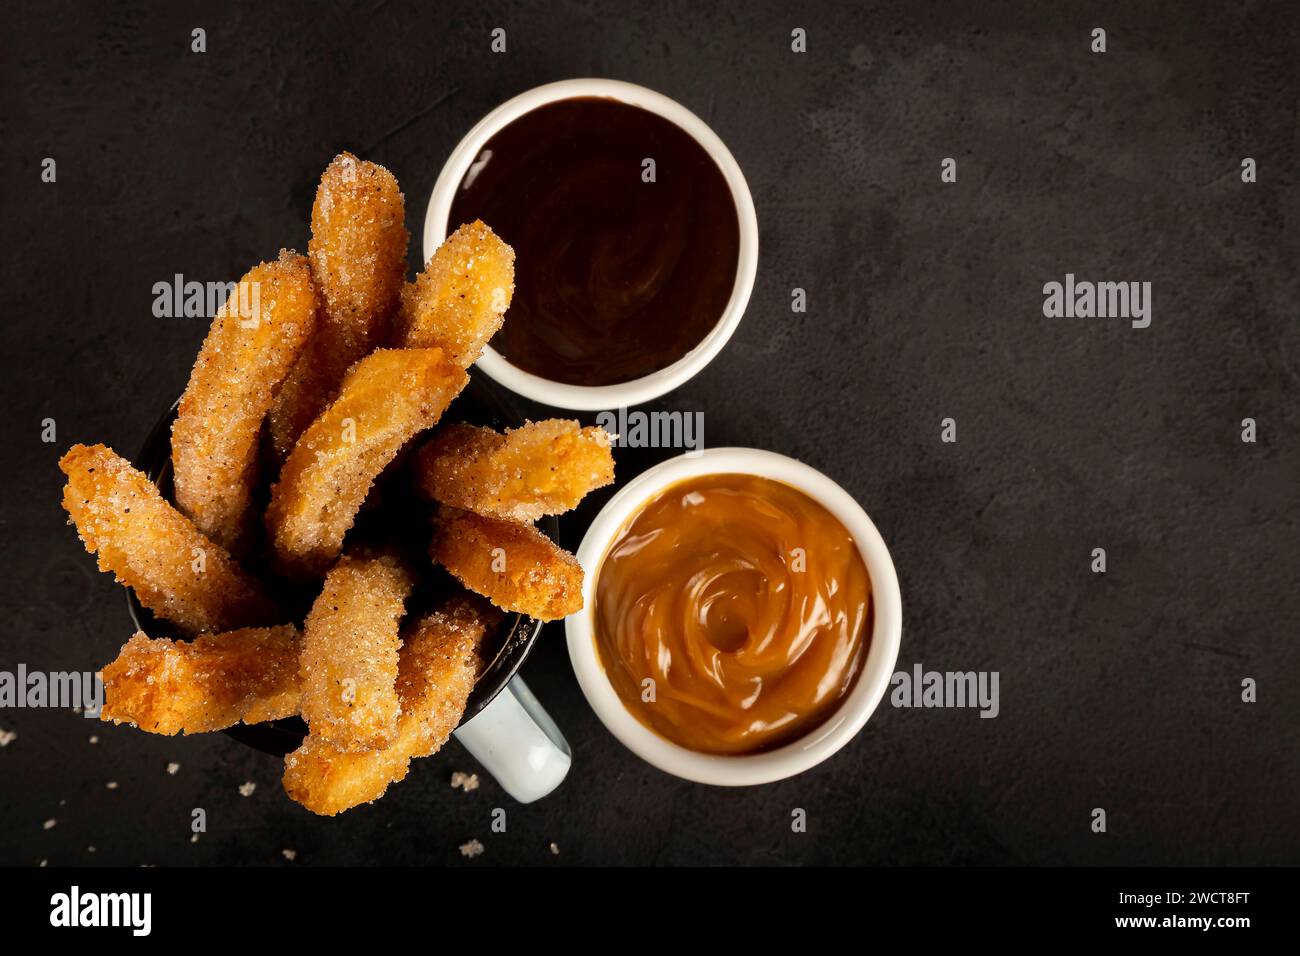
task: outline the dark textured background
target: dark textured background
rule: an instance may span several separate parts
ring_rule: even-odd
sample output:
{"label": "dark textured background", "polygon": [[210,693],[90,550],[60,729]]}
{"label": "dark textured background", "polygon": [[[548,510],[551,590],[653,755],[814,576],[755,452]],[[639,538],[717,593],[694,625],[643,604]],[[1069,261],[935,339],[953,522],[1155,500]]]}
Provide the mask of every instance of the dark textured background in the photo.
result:
{"label": "dark textured background", "polygon": [[[478,769],[454,743],[377,804],[319,821],[281,795],[278,763],[218,735],[167,740],[53,711],[2,711],[0,725],[19,737],[0,752],[0,863],[291,864],[359,862],[460,863],[459,843],[482,838],[486,863],[559,863],[1300,863],[1297,433],[1297,77],[1300,43],[1294,4],[966,4],[729,7],[697,4],[425,4],[395,0],[371,4],[299,4],[266,12],[51,3],[7,10],[0,51],[4,248],[0,310],[4,444],[0,668],[95,669],[129,636],[123,595],[82,550],[59,507],[58,455],[73,441],[104,441],[131,454],[184,384],[206,323],[151,316],[152,283],[172,277],[229,280],[285,244],[305,248],[309,207],[320,170],[341,147],[388,165],[402,181],[415,234],[443,159],[478,118],[507,97],[553,79],[595,74],[640,82],[676,98],[710,122],[738,158],[754,193],[763,238],[758,278],[747,316],[726,351],[699,377],[652,407],[705,411],[708,443],[768,447],[819,466],[859,497],[891,546],[902,583],[906,621],[900,665],[1001,671],[1001,715],[882,708],[855,742],[812,773],[764,788],[722,791],[680,781],[645,766],[605,733],[576,687],[559,625],[548,627],[524,672],[575,748],[573,775],[555,796],[522,808],[489,781],[469,796],[447,786],[451,771]],[[1154,282],[1153,324],[1043,318],[1041,285],[1070,271],[1084,278]],[[604,493],[562,524],[573,546]],[[622,480],[667,455],[620,455]],[[190,809],[206,807],[210,832],[190,843]],[[509,53],[488,53],[492,27],[508,29]],[[488,832],[492,807],[508,807],[508,833]],[[942,157],[959,159],[958,184],[940,184]],[[1092,27],[1108,29],[1109,53],[1088,52]],[[808,289],[808,314],[790,314],[793,286]],[[1089,811],[1108,809],[1109,833],[1091,834]],[[958,420],[958,444],[939,442],[940,419]],[[208,53],[188,51],[193,26],[208,29]],[[1090,550],[1108,550],[1108,574],[1089,573]],[[1259,420],[1258,444],[1238,440],[1244,416]],[[42,157],[57,158],[58,184],[40,183]],[[1258,160],[1259,183],[1239,181],[1243,156]],[[1239,701],[1244,676],[1258,679],[1259,703]],[[58,420],[58,445],[39,441],[44,417]],[[808,833],[790,832],[791,808],[808,810]],[[808,30],[808,53],[789,52],[794,26]]]}

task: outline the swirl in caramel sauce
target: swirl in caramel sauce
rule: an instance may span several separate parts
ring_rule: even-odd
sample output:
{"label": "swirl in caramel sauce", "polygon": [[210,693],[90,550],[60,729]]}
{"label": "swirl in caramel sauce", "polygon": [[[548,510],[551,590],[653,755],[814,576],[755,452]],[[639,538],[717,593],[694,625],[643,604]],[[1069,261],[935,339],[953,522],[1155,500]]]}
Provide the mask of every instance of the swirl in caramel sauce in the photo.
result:
{"label": "swirl in caramel sauce", "polygon": [[668,488],[647,502],[616,537],[599,567],[593,615],[596,648],[609,679],[625,706],[644,724],[671,741],[694,751],[715,754],[742,754],[768,750],[800,737],[826,720],[852,688],[863,667],[869,642],[870,582],[861,554],[845,527],[819,503],[785,483],[751,475],[718,474],[689,479]]}

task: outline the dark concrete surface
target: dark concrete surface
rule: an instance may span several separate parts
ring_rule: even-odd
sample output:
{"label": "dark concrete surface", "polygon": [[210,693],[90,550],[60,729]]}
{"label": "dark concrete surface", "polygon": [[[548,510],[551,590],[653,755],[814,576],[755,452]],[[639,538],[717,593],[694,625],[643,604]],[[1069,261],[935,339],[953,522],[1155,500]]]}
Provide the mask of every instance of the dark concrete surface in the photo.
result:
{"label": "dark concrete surface", "polygon": [[[103,441],[131,454],[183,386],[206,323],[152,317],[152,283],[174,275],[226,281],[285,245],[304,248],[314,182],[341,147],[388,165],[402,181],[416,234],[440,164],[473,122],[505,98],[549,80],[593,74],[640,82],[676,98],[710,122],[745,169],[758,208],[763,246],[753,301],[732,343],[702,375],[651,407],[705,411],[708,444],[756,445],[799,457],[835,477],[865,505],[894,552],[906,607],[901,666],[1001,672],[1001,716],[982,721],[974,711],[881,709],[850,747],[804,776],[759,789],[717,790],[672,779],[637,760],[601,727],[575,685],[559,625],[549,626],[523,672],[574,745],[573,776],[551,799],[518,807],[489,780],[468,796],[448,787],[451,772],[478,768],[456,744],[422,764],[381,802],[333,820],[317,820],[281,795],[278,763],[218,735],[166,740],[57,711],[3,710],[0,727],[18,736],[0,751],[0,863],[215,864],[462,863],[457,845],[479,837],[487,852],[472,863],[835,863],[1300,863],[1300,606],[1298,544],[1297,146],[1300,46],[1296,7],[1288,3],[723,5],[391,3],[218,6],[44,3],[7,8],[0,40],[0,157],[5,236],[0,268],[0,393],[4,441],[0,669],[86,670],[103,665],[129,634],[123,593],[86,556],[61,512],[57,457],[74,441]],[[1042,317],[1042,285],[1065,276],[1154,283],[1153,324]],[[562,522],[571,546],[607,493]],[[620,455],[623,481],[668,452]],[[190,842],[194,807],[206,809],[209,832]],[[493,27],[507,28],[508,53],[488,52]],[[808,313],[791,314],[790,289],[807,289]],[[1093,27],[1108,30],[1106,54],[1088,52]],[[940,183],[942,158],[958,159],[958,182]],[[492,807],[508,809],[507,833],[490,832]],[[207,29],[207,53],[190,53],[191,28]],[[1090,573],[1092,548],[1107,549],[1108,573]],[[1258,161],[1258,183],[1241,183],[1242,157]],[[807,29],[808,53],[790,52],[792,28]],[[1108,833],[1090,831],[1092,808],[1108,810]],[[1258,420],[1258,442],[1240,441],[1242,418]],[[957,444],[939,441],[943,418],[957,420]],[[1258,703],[1240,701],[1244,677],[1258,681]],[[40,182],[44,157],[57,159],[57,183]],[[807,833],[791,832],[791,809],[807,810]],[[58,444],[41,443],[44,418],[56,419]]]}

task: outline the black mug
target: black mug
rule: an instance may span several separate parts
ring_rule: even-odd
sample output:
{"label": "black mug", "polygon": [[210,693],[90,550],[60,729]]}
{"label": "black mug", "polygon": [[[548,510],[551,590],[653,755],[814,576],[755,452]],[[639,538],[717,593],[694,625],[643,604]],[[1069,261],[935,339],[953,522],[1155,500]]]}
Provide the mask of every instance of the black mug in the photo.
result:
{"label": "black mug", "polygon": [[[488,661],[471,692],[462,721],[453,734],[511,796],[523,803],[545,796],[563,780],[571,761],[571,750],[556,725],[517,674],[544,623],[517,613],[504,615],[494,634],[484,641]],[[449,408],[445,421],[487,426],[498,430],[523,424],[519,414],[482,375],[471,373],[469,384]],[[259,724],[239,724],[223,732],[245,745],[280,757],[300,747],[308,728],[300,718],[292,717]],[[137,458],[138,465],[159,488],[165,498],[172,500],[171,429],[178,408],[176,402],[152,429]],[[137,629],[151,636],[170,636],[168,628],[143,607],[130,589],[126,589],[129,613]],[[537,526],[553,540],[558,540],[558,523],[554,517],[546,517]]]}

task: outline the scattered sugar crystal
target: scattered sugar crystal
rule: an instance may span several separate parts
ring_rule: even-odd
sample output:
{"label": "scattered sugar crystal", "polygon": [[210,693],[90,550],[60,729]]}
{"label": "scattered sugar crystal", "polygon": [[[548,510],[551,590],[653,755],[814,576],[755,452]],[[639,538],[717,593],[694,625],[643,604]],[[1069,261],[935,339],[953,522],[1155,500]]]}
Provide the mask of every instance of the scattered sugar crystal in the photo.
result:
{"label": "scattered sugar crystal", "polygon": [[43,859],[39,861],[38,866],[42,868],[47,867],[49,860]]}
{"label": "scattered sugar crystal", "polygon": [[549,845],[550,852],[554,855],[558,856],[560,852],[558,845],[554,842],[551,842]]}
{"label": "scattered sugar crystal", "polygon": [[468,774],[458,771],[452,773],[451,780],[451,787],[454,789],[459,788],[467,792],[475,790],[479,787],[479,780],[476,774]]}
{"label": "scattered sugar crystal", "polygon": [[57,823],[56,819],[51,818],[44,821],[43,825],[43,829],[49,830],[55,827]]}
{"label": "scattered sugar crystal", "polygon": [[190,843],[197,843],[199,840],[199,833],[194,833],[191,837]]}
{"label": "scattered sugar crystal", "polygon": [[473,858],[483,854],[485,847],[478,839],[473,839],[459,846],[459,850],[462,855],[467,858]]}
{"label": "scattered sugar crystal", "polygon": [[291,849],[283,849],[282,854],[286,860],[291,861],[296,860],[296,851]]}
{"label": "scattered sugar crystal", "polygon": [[169,762],[167,765],[166,770],[169,775],[174,775],[180,770],[180,764],[175,762]]}
{"label": "scattered sugar crystal", "polygon": [[110,790],[114,790],[118,788],[118,783],[115,781],[107,781],[105,787]]}
{"label": "scattered sugar crystal", "polygon": [[98,735],[91,735],[89,738],[89,743],[93,745],[97,744],[99,741]]}
{"label": "scattered sugar crystal", "polygon": [[92,854],[96,852],[96,848],[92,845],[87,847],[87,852],[91,853]]}
{"label": "scattered sugar crystal", "polygon": [[245,797],[248,797],[252,795],[256,788],[256,784],[253,782],[246,782],[241,784],[238,789],[240,794]]}
{"label": "scattered sugar crystal", "polygon": [[6,747],[15,740],[17,739],[17,735],[16,731],[10,731],[0,728],[0,747]]}

